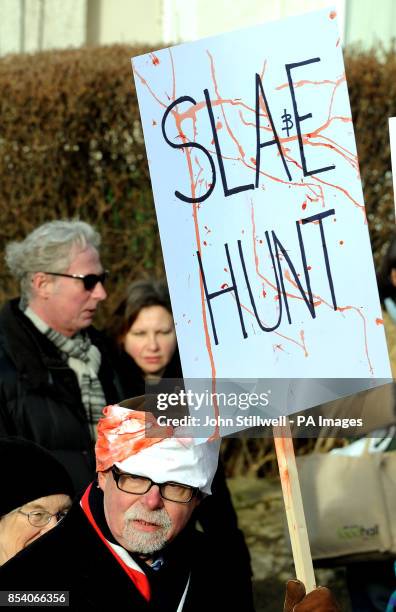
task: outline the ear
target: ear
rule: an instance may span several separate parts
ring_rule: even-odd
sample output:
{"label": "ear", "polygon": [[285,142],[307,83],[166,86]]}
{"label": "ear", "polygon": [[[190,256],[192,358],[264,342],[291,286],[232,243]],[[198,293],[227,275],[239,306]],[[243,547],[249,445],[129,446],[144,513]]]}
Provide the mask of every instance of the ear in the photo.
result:
{"label": "ear", "polygon": [[392,268],[390,274],[390,279],[391,283],[395,288],[396,286],[396,268]]}
{"label": "ear", "polygon": [[98,472],[98,480],[99,488],[101,488],[103,492],[104,491],[107,480],[107,479],[109,476],[109,472],[107,471],[105,472]]}
{"label": "ear", "polygon": [[51,295],[53,286],[54,278],[42,272],[36,272],[32,278],[32,283],[33,291],[34,295],[46,299]]}

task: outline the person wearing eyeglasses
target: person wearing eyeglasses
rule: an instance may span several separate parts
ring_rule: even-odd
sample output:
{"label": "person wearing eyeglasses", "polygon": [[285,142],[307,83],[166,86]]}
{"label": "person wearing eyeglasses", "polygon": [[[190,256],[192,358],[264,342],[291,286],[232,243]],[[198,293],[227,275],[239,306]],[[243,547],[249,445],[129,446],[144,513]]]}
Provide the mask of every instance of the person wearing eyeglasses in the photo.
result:
{"label": "person wearing eyeglasses", "polygon": [[[182,372],[168,287],[165,280],[141,279],[133,282],[126,288],[125,296],[116,309],[109,323],[108,332],[117,345],[117,364],[125,395],[132,398],[149,392],[158,393],[157,382],[168,379],[182,379]],[[230,580],[238,579],[240,593],[244,600],[244,612],[252,612],[254,608],[252,584],[252,571],[249,551],[242,532],[239,528],[236,514],[225,478],[224,468],[220,460],[213,482],[212,494],[200,503],[194,514],[200,526],[213,545],[225,555],[234,554],[234,561],[228,572]]]}
{"label": "person wearing eyeglasses", "polygon": [[[205,497],[211,494],[211,485],[218,461],[219,439],[198,444],[192,440],[177,438],[177,431],[159,426],[152,414],[113,404],[104,410],[104,418],[99,421],[96,449],[98,480],[92,483],[58,526],[0,568],[0,583],[3,589],[18,591],[69,592],[68,607],[73,610],[121,610],[169,612],[217,612],[221,610],[244,611],[245,607],[237,579],[229,580],[229,569],[233,562],[232,556],[225,556],[221,550],[212,550],[204,533],[195,531],[190,520],[193,512]],[[303,583],[291,580],[287,586],[284,612],[338,612],[339,608],[328,588],[317,588],[306,596]],[[137,407],[142,398],[135,398]]]}
{"label": "person wearing eyeglasses", "polygon": [[0,565],[4,564],[15,555],[52,528],[65,516],[70,508],[74,494],[73,486],[70,478],[64,467],[46,450],[33,442],[11,437],[12,438],[0,438],[0,479],[2,490],[0,501]]}
{"label": "person wearing eyeglasses", "polygon": [[87,486],[95,472],[94,449],[96,427],[103,405],[118,401],[122,396],[117,375],[107,355],[106,339],[91,325],[99,304],[106,298],[105,282],[106,274],[99,256],[100,235],[88,224],[81,221],[58,220],[43,224],[19,242],[12,242],[6,246],[5,261],[12,275],[19,281],[21,296],[5,304],[0,313],[0,436],[17,435],[33,440],[53,452],[70,472],[77,490]]}

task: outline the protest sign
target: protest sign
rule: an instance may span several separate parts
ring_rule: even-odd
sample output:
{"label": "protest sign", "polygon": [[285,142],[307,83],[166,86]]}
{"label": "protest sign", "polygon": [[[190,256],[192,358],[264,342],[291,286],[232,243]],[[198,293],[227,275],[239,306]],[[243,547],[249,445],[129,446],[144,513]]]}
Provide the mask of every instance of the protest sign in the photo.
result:
{"label": "protest sign", "polygon": [[[188,379],[291,379],[303,382],[291,389],[296,402],[287,405],[286,413],[302,410],[320,401],[321,383],[304,390],[304,380],[334,380],[331,392],[352,393],[354,388],[339,384],[338,379],[356,379],[356,391],[390,378],[390,369],[375,278],[342,55],[334,10],[323,11],[166,49],[134,58],[132,63],[141,114],[159,228],[184,376]],[[285,430],[276,432],[277,452],[289,524],[297,573],[311,590],[314,580],[291,441]]]}
{"label": "protest sign", "polygon": [[[184,376],[188,378],[258,378],[365,379],[363,386],[391,376],[373,265],[341,49],[334,11],[327,10],[166,49],[133,58],[133,68],[149,163],[155,203]],[[310,405],[306,397],[299,397],[298,411]]]}

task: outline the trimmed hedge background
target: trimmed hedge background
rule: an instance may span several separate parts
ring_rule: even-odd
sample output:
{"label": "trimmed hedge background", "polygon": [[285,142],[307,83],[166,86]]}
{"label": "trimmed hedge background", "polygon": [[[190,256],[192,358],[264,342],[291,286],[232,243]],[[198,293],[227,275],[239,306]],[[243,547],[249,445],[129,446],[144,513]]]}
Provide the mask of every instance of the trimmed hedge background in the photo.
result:
{"label": "trimmed hedge background", "polygon": [[[95,225],[103,239],[103,263],[111,272],[109,297],[102,310],[102,320],[120,299],[126,285],[132,279],[146,275],[161,276],[164,271],[137,103],[129,57],[151,50],[143,47],[113,46],[25,55],[8,56],[0,60],[0,179],[0,302],[18,293],[15,283],[8,275],[3,262],[3,248],[8,241],[22,237],[45,220],[77,216]],[[387,118],[396,115],[396,57],[393,49],[387,53],[346,52],[346,68],[370,231],[375,259],[378,263],[394,229],[394,209]]]}
{"label": "trimmed hedge background", "polygon": [[[5,57],[0,63],[1,118],[0,137],[0,242],[3,249],[6,242],[23,237],[36,226],[47,220],[77,216],[93,224],[102,235],[102,257],[104,265],[111,270],[109,298],[102,309],[102,318],[119,300],[128,281],[144,274],[163,275],[163,265],[137,101],[132,76],[130,57],[149,49],[114,46]],[[18,294],[18,289],[5,269],[2,249],[0,265],[1,290],[0,301]]]}

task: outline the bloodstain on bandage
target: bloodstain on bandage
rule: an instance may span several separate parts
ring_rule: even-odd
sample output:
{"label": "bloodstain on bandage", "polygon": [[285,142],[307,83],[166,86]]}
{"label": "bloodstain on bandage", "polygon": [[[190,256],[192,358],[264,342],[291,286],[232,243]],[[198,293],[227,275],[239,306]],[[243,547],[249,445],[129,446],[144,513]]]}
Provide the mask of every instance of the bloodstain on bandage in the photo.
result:
{"label": "bloodstain on bandage", "polygon": [[[95,449],[96,459],[96,471],[105,471],[118,461],[122,461],[127,457],[153,445],[172,435],[174,430],[170,427],[163,427],[159,426],[154,416],[150,412],[134,411],[116,405],[109,405],[103,411],[104,417],[99,420],[97,429],[98,435]],[[151,437],[146,437],[146,433],[149,429]]]}

